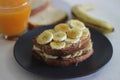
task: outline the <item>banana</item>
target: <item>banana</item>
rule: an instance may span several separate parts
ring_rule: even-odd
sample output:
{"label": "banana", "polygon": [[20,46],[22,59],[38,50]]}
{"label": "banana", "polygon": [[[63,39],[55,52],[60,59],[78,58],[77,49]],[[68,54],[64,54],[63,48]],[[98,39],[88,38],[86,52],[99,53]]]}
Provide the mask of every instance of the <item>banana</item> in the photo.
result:
{"label": "banana", "polygon": [[73,28],[84,29],[85,27],[84,23],[78,20],[70,20],[67,22],[70,26],[71,27]]}
{"label": "banana", "polygon": [[78,57],[78,56],[82,55],[82,50],[76,52],[72,55],[73,59],[74,57]]}
{"label": "banana", "polygon": [[37,51],[43,51],[41,49],[34,45],[33,44],[33,49]]}
{"label": "banana", "polygon": [[57,31],[59,32],[55,32],[53,35],[53,40],[56,41],[62,41],[66,39],[67,37],[66,33],[62,31]]}
{"label": "banana", "polygon": [[83,34],[82,32],[82,39],[83,39],[87,38],[90,34],[89,30],[90,29],[86,28],[82,30]]}
{"label": "banana", "polygon": [[70,29],[69,25],[65,23],[61,23],[61,24],[56,25],[54,29],[56,30],[54,31],[60,31],[67,32],[69,29],[70,31]]}
{"label": "banana", "polygon": [[78,50],[77,56],[81,56],[83,52],[82,51],[81,49],[79,52]]}
{"label": "banana", "polygon": [[62,59],[67,59],[76,57],[81,56],[83,52],[82,51],[81,49],[80,51],[78,51],[71,55],[67,55],[62,57]]}
{"label": "banana", "polygon": [[49,55],[45,53],[43,54],[46,59],[57,59],[58,57],[59,56],[55,56]]}
{"label": "banana", "polygon": [[70,29],[72,30],[67,31],[67,35],[68,37],[73,39],[78,38],[80,38],[82,35],[82,30],[81,30],[74,28]]}
{"label": "banana", "polygon": [[78,51],[72,55],[72,58],[77,57]]}
{"label": "banana", "polygon": [[72,8],[72,12],[75,17],[81,21],[85,23],[86,26],[90,27],[99,31],[99,32],[106,33],[110,33],[114,31],[114,29],[112,25],[106,22],[96,18],[88,14],[87,14],[86,10],[84,10],[81,6],[77,5],[78,6],[73,6]]}
{"label": "banana", "polygon": [[86,48],[82,49],[83,52],[86,52],[90,50],[91,48],[92,50],[93,44],[94,43],[90,42],[89,43]]}
{"label": "banana", "polygon": [[37,38],[38,39],[36,39],[39,44],[46,44],[50,42],[50,40],[51,42],[53,38],[53,34],[52,33],[48,31],[45,31],[41,33]]}
{"label": "banana", "polygon": [[85,5],[79,5],[80,7],[86,11],[90,11],[94,9],[94,6],[92,4],[88,4],[88,5],[83,6]]}
{"label": "banana", "polygon": [[49,30],[44,30],[47,31],[52,32],[54,35],[55,31],[54,29],[47,29]]}
{"label": "banana", "polygon": [[66,59],[71,58],[71,55],[65,55],[67,56],[63,56],[62,59]]}
{"label": "banana", "polygon": [[64,42],[58,42],[52,41],[50,44],[51,48],[54,49],[61,49],[65,47],[66,43]]}
{"label": "banana", "polygon": [[76,43],[81,39],[77,38],[73,39],[71,38],[67,38],[66,40],[65,38],[65,42],[70,43]]}

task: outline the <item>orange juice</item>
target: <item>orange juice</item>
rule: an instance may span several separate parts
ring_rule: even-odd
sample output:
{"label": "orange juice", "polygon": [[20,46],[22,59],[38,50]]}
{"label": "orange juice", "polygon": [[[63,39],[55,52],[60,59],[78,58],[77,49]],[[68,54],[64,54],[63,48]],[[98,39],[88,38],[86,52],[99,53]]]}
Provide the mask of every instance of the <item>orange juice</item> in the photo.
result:
{"label": "orange juice", "polygon": [[28,20],[30,14],[31,8],[28,2],[28,0],[0,0],[0,32],[4,34],[5,35],[12,36],[21,35],[26,28]]}

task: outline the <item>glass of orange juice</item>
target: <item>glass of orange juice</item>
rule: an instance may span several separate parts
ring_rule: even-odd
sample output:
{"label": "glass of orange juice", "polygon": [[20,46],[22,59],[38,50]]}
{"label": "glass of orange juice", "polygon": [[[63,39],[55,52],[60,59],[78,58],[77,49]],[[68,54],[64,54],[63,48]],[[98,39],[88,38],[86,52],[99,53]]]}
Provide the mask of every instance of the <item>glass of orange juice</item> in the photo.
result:
{"label": "glass of orange juice", "polygon": [[28,0],[0,0],[0,33],[2,33],[4,38],[7,39],[16,39],[16,37],[18,37],[23,34],[27,27],[28,18],[29,18],[31,10],[31,8],[30,4]]}

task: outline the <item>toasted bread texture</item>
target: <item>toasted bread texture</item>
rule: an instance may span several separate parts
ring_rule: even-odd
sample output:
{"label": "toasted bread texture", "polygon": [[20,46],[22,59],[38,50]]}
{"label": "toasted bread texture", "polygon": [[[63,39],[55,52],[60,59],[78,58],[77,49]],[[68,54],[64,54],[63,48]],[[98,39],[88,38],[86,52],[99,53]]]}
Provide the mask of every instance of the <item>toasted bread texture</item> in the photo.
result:
{"label": "toasted bread texture", "polygon": [[48,8],[46,9],[45,10],[34,15],[29,18],[28,28],[31,29],[46,25],[50,25],[64,22],[68,19],[67,13],[62,10],[59,9],[52,6],[48,6],[50,7],[46,7]]}
{"label": "toasted bread texture", "polygon": [[65,59],[46,59],[38,54],[40,54],[40,53],[35,51],[34,49],[33,52],[34,54],[32,55],[36,57],[34,58],[38,58],[37,59],[42,61],[50,65],[55,66],[68,66],[75,63],[79,63],[82,62],[87,59],[93,54],[94,50],[92,49],[86,52],[80,56],[68,59],[63,60]]}

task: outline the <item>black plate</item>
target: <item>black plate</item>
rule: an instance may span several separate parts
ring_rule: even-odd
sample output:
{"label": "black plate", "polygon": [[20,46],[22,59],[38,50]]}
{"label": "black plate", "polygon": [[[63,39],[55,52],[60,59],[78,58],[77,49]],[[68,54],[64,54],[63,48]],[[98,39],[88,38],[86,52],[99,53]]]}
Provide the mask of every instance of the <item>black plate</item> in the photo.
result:
{"label": "black plate", "polygon": [[38,74],[43,77],[60,78],[71,78],[84,76],[92,73],[98,70],[103,66],[110,60],[112,56],[113,50],[112,46],[110,42],[105,36],[98,32],[92,29],[90,29],[92,36],[92,40],[94,44],[94,54],[88,59],[81,63],[80,63],[76,66],[77,65],[73,65],[66,67],[55,67],[47,65],[35,59],[32,55],[32,48],[33,44],[32,39],[44,30],[46,29],[53,28],[53,25],[49,26],[45,26],[41,28],[36,29],[29,32],[28,32],[19,38],[19,39],[16,43],[14,49],[14,56],[16,60],[22,67],[28,71],[32,72],[33,73]]}

